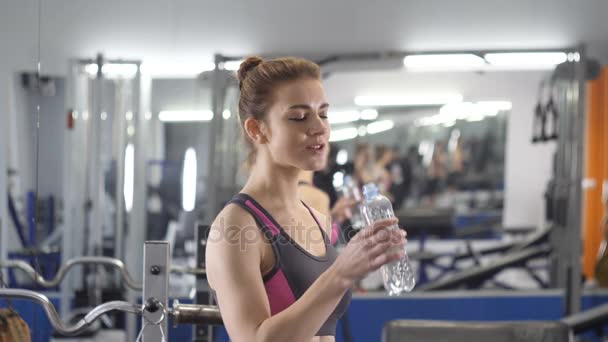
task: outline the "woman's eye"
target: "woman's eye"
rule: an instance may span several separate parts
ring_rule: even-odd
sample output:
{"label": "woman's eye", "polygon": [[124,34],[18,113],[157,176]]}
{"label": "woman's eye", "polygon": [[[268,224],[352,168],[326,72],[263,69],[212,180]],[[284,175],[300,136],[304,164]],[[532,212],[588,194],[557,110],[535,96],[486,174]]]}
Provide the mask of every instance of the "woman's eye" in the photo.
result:
{"label": "woman's eye", "polygon": [[325,113],[318,116],[323,119],[328,119],[328,115]]}
{"label": "woman's eye", "polygon": [[288,120],[295,121],[303,121],[307,118],[304,116],[302,117],[293,117]]}

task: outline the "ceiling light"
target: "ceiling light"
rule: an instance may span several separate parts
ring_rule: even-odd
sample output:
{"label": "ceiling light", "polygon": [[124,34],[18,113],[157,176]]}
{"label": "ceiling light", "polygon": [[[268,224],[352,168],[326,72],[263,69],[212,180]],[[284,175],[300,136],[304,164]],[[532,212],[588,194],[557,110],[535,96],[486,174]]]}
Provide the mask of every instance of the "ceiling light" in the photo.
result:
{"label": "ceiling light", "polygon": [[521,68],[538,68],[542,69],[547,68],[552,68],[557,65],[567,61],[568,57],[565,52],[526,52],[522,53],[489,53],[484,56],[485,60],[494,66]]}
{"label": "ceiling light", "polygon": [[356,121],[360,119],[360,115],[359,111],[353,110],[348,111],[328,112],[328,120],[330,124],[335,124],[352,122]]}
{"label": "ceiling light", "polygon": [[370,134],[374,134],[386,131],[392,129],[394,126],[394,122],[391,120],[381,120],[383,121],[379,121],[373,122],[367,125],[367,133]]}
{"label": "ceiling light", "polygon": [[213,70],[215,66],[214,63],[146,63],[141,66],[141,72],[156,78],[193,78],[204,72]]}
{"label": "ceiling light", "polygon": [[376,107],[381,106],[421,106],[442,105],[454,102],[461,102],[464,97],[460,94],[453,93],[451,94],[423,94],[403,96],[357,96],[354,100],[356,105],[363,106],[372,106]]}
{"label": "ceiling light", "polygon": [[365,136],[367,133],[367,127],[364,125],[360,126],[359,125],[358,131],[358,135],[361,137]]}
{"label": "ceiling light", "polygon": [[336,159],[336,163],[339,165],[344,165],[347,163],[348,159],[348,151],[343,149],[337,153]]}
{"label": "ceiling light", "polygon": [[403,61],[405,67],[409,69],[455,69],[462,68],[481,67],[486,63],[484,59],[474,54],[436,54],[432,55],[414,55],[406,56]]}
{"label": "ceiling light", "polygon": [[331,130],[330,137],[329,141],[332,142],[336,141],[340,141],[352,139],[358,136],[358,132],[357,128],[351,127],[347,128]]}
{"label": "ceiling light", "polygon": [[369,121],[377,119],[378,115],[378,111],[374,109],[366,109],[362,111],[361,110],[360,117],[363,120],[367,120]]}

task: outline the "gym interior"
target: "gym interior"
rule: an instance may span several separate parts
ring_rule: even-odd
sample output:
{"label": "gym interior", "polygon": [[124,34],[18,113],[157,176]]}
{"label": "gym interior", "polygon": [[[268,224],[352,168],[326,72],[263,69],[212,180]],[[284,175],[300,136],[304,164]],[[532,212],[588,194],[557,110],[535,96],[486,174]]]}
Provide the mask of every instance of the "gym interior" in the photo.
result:
{"label": "gym interior", "polygon": [[608,335],[608,23],[606,1],[539,0],[502,2],[475,0],[330,1],[230,0],[219,1],[144,0],[3,0],[0,4],[0,250],[0,341],[66,342],[71,341],[229,341],[221,310],[207,280],[206,245],[213,219],[248,180],[247,153],[239,120],[240,83],[234,75],[247,56],[260,56],[266,60],[289,56],[304,58],[318,64],[328,103],[329,146],[326,167],[311,174],[307,185],[323,191],[332,209],[344,197],[355,202],[337,228],[336,249],[339,254],[366,224],[361,219],[362,185],[374,181],[391,204],[400,227],[407,232],[406,252],[415,280],[414,288],[397,294],[386,291],[382,270],[372,271],[352,286],[352,302],[336,326],[335,341],[358,342],[447,341],[604,341]]}

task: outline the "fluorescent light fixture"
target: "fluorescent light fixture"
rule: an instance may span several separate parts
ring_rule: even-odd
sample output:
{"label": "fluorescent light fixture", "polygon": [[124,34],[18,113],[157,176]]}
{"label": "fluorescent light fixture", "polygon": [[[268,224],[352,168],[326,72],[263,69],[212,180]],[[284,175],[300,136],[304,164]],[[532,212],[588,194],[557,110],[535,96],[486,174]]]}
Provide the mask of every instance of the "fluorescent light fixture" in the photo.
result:
{"label": "fluorescent light fixture", "polygon": [[454,93],[450,94],[423,94],[403,96],[357,96],[354,100],[356,105],[363,106],[370,106],[374,107],[381,106],[420,106],[439,105],[443,105],[448,103],[459,102],[463,101],[463,96],[461,94]]}
{"label": "fluorescent light fixture", "polygon": [[214,69],[215,65],[209,62],[210,63],[146,63],[141,65],[141,72],[156,78],[193,78],[205,71],[209,71]]}
{"label": "fluorescent light fixture", "polygon": [[236,71],[239,70],[240,66],[240,65],[243,61],[241,60],[239,61],[229,61],[224,63],[224,69],[232,71]]}
{"label": "fluorescent light fixture", "polygon": [[127,132],[128,136],[133,136],[135,133],[135,129],[133,125],[129,125],[127,129]]}
{"label": "fluorescent light fixture", "polygon": [[343,186],[344,182],[344,176],[345,176],[343,172],[335,172],[333,176],[332,183],[335,188],[340,188]]}
{"label": "fluorescent light fixture", "polygon": [[348,159],[348,151],[343,149],[337,153],[336,159],[336,163],[339,165],[344,165],[347,163]]}
{"label": "fluorescent light fixture", "polygon": [[373,122],[367,125],[367,133],[370,134],[376,134],[382,132],[387,131],[393,128],[395,123],[391,120],[381,120],[383,121],[379,121]]}
{"label": "fluorescent light fixture", "polygon": [[132,121],[134,116],[132,111],[127,111],[125,115],[127,121]]}
{"label": "fluorescent light fixture", "polygon": [[[102,65],[102,73],[107,77],[118,77],[131,78],[135,76],[138,70],[138,64],[120,63],[109,63]],[[91,76],[96,77],[98,70],[98,64],[89,64],[85,66],[85,71]]]}
{"label": "fluorescent light fixture", "polygon": [[495,66],[508,67],[512,67],[516,68],[520,67],[525,68],[550,68],[567,61],[568,57],[565,52],[526,52],[522,53],[487,53],[484,57],[487,62]]}
{"label": "fluorescent light fixture", "polygon": [[123,193],[127,212],[131,211],[133,204],[134,182],[134,148],[132,144],[128,144],[125,149],[124,166],[124,176]]}
{"label": "fluorescent light fixture", "polygon": [[148,111],[149,112],[147,112],[144,114],[145,120],[151,120],[152,118],[152,113]]}
{"label": "fluorescent light fixture", "polygon": [[464,68],[481,67],[486,63],[484,59],[473,54],[436,54],[432,55],[410,55],[405,57],[403,61],[405,67],[409,69],[451,69]]}
{"label": "fluorescent light fixture", "polygon": [[447,127],[453,126],[457,120],[464,120],[472,122],[483,120],[486,117],[495,116],[501,111],[511,110],[512,106],[511,102],[507,101],[481,101],[476,103],[468,102],[452,103],[444,105],[440,110],[438,114],[417,119],[414,124],[417,126],[426,126],[443,125]]}
{"label": "fluorescent light fixture", "polygon": [[231,115],[231,111],[227,109],[225,109],[222,113],[223,118],[226,120],[230,119]]}
{"label": "fluorescent light fixture", "polygon": [[107,119],[107,114],[106,112],[102,112],[100,115],[101,120],[104,121]]}
{"label": "fluorescent light fixture", "polygon": [[353,139],[358,136],[358,132],[357,128],[351,127],[350,128],[346,128],[331,130],[329,142],[339,141],[348,140]]}
{"label": "fluorescent light fixture", "polygon": [[159,120],[163,122],[189,122],[204,121],[208,121],[212,120],[213,116],[213,112],[210,110],[204,110],[200,111],[161,111],[159,114]]}
{"label": "fluorescent light fixture", "polygon": [[366,109],[362,111],[361,110],[360,117],[361,119],[370,121],[372,120],[376,120],[378,116],[378,111],[374,109]]}
{"label": "fluorescent light fixture", "polygon": [[87,111],[86,111],[85,110],[82,114],[82,119],[86,121],[87,119],[88,121],[89,115]]}
{"label": "fluorescent light fixture", "polygon": [[328,114],[328,120],[330,124],[335,124],[352,122],[356,121],[360,119],[360,115],[359,111],[353,110],[348,110],[350,111],[346,111],[330,112]]}
{"label": "fluorescent light fixture", "polygon": [[78,111],[73,111],[72,113],[72,117],[74,120],[78,119],[79,114]]}
{"label": "fluorescent light fixture", "polygon": [[367,133],[367,127],[364,125],[358,127],[358,135],[361,137],[365,136]]}
{"label": "fluorescent light fixture", "polygon": [[473,114],[475,115],[468,116],[466,119],[466,121],[471,122],[478,122],[484,120],[485,116],[480,114]]}
{"label": "fluorescent light fixture", "polygon": [[89,64],[85,65],[85,72],[90,75],[95,77],[98,71],[98,65],[96,64]]}
{"label": "fluorescent light fixture", "polygon": [[197,166],[196,153],[194,149],[191,147],[185,151],[183,170],[182,177],[182,206],[184,211],[188,212],[192,211],[195,207],[196,198],[197,176]]}

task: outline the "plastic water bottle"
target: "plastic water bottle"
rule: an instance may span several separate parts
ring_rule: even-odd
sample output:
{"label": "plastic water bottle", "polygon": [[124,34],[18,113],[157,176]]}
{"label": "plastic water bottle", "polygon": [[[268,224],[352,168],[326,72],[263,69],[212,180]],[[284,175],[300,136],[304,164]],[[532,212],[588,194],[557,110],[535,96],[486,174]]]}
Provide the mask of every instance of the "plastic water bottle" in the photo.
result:
{"label": "plastic water bottle", "polygon": [[[416,282],[413,270],[409,261],[407,254],[405,254],[402,259],[382,266],[381,271],[385,289],[388,291],[389,295],[398,295],[402,293],[411,291],[414,287]],[[365,220],[367,225],[372,225],[374,222],[385,219],[394,218],[395,216],[390,200],[384,196],[380,194],[377,186],[372,183],[368,183],[363,187],[364,203],[361,208],[361,213]],[[396,224],[388,229],[400,229]]]}
{"label": "plastic water bottle", "polygon": [[[350,176],[346,175],[344,178],[343,186],[342,188],[343,196],[356,202],[356,203],[360,203],[362,199],[357,182]],[[354,230],[359,230],[365,227],[365,222],[361,214],[360,204],[356,204],[354,210],[352,211],[350,221]]]}

